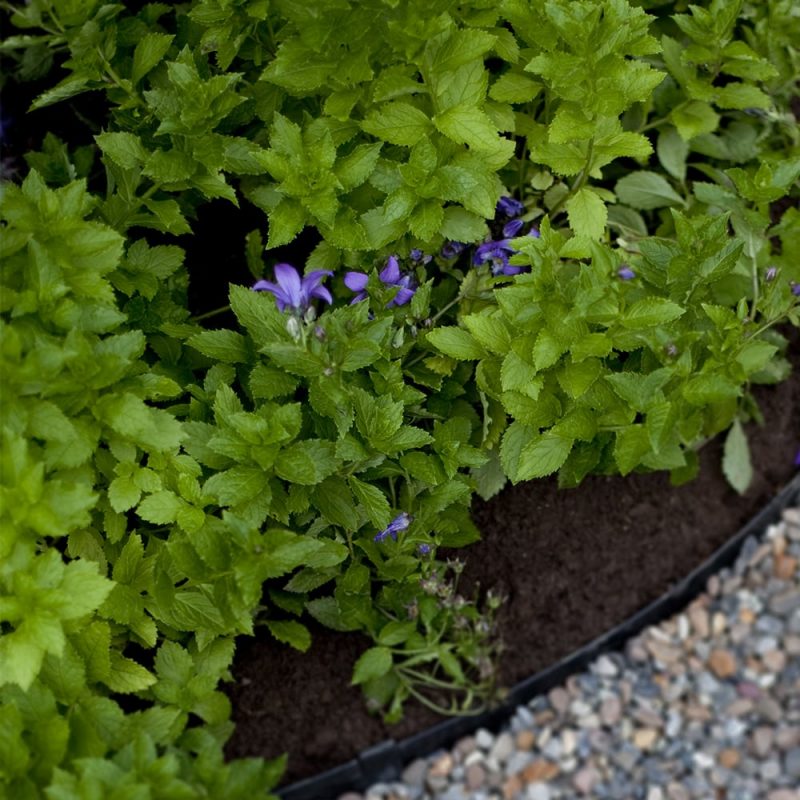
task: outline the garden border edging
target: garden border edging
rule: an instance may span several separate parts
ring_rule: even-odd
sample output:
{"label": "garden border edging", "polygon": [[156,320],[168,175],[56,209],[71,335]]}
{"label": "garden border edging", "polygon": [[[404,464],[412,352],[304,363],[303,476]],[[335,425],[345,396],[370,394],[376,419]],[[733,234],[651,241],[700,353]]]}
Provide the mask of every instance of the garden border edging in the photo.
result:
{"label": "garden border edging", "polygon": [[281,800],[335,800],[340,794],[349,790],[361,791],[377,782],[390,782],[398,779],[405,764],[417,758],[426,757],[438,749],[451,746],[456,740],[481,728],[495,730],[513,715],[516,708],[561,683],[568,677],[586,667],[604,652],[616,649],[645,628],[663,621],[684,607],[703,591],[709,577],[735,561],[745,541],[752,536],[760,537],[767,526],[777,520],[783,510],[800,497],[800,473],[797,473],[773,499],[709,557],[666,593],[608,631],[554,664],[514,685],[501,705],[481,714],[448,719],[398,742],[389,739],[363,751],[354,759],[318,775],[295,782],[278,791]]}

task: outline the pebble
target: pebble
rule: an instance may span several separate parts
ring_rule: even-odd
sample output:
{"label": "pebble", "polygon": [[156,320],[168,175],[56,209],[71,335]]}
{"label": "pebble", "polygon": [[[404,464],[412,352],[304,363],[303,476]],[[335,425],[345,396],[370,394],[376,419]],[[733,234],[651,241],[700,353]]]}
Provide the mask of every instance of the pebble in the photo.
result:
{"label": "pebble", "polygon": [[800,508],[792,508],[760,539],[748,538],[735,565],[708,579],[705,590],[685,610],[629,640],[621,651],[600,654],[583,674],[570,676],[564,683],[516,710],[507,728],[495,734],[483,728],[457,742],[451,753],[440,751],[406,765],[400,784],[379,783],[363,794],[347,793],[338,800],[616,800],[800,800],[800,654]]}

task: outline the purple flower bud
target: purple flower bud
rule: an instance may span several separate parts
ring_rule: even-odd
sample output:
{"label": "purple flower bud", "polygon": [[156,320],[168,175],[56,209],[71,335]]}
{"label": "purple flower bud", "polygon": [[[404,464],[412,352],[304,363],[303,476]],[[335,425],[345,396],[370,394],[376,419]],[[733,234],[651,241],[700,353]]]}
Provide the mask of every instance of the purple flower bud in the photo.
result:
{"label": "purple flower bud", "polygon": [[623,265],[618,269],[617,274],[621,280],[627,281],[635,278],[636,274],[628,265]]}
{"label": "purple flower bud", "polygon": [[509,196],[504,196],[499,199],[496,208],[496,216],[504,216],[510,219],[517,217],[523,214],[525,210],[525,206],[518,200]]}
{"label": "purple flower bud", "polygon": [[528,236],[535,238],[540,238],[540,233],[539,229],[535,226],[533,226],[530,231],[529,230]]}
{"label": "purple flower bud", "polygon": [[424,543],[417,546],[417,550],[419,554],[423,556],[428,555],[431,551],[430,545]]}
{"label": "purple flower bud", "polygon": [[465,250],[467,244],[460,242],[452,241],[445,243],[441,250],[442,257],[446,259],[451,259],[456,257]]}
{"label": "purple flower bud", "polygon": [[665,348],[665,352],[668,356],[673,358],[678,355],[678,347],[673,343],[669,343]]}
{"label": "purple flower bud", "polygon": [[765,282],[769,283],[770,282],[774,281],[778,273],[777,267],[771,266],[766,270],[765,277]]}
{"label": "purple flower bud", "polygon": [[397,533],[404,531],[408,528],[412,520],[409,514],[402,512],[390,522],[386,529],[382,530],[374,537],[374,541],[379,542],[390,536],[393,540],[397,541]]}
{"label": "purple flower bud", "polygon": [[502,234],[505,239],[509,239],[517,237],[520,233],[525,223],[520,219],[515,219],[508,222],[503,228]]}
{"label": "purple flower bud", "polygon": [[432,259],[432,255],[426,255],[420,248],[415,248],[411,250],[409,255],[413,263],[418,264],[425,264],[429,263]]}
{"label": "purple flower bud", "polygon": [[792,281],[790,284],[791,290],[792,295],[800,297],[800,283]]}

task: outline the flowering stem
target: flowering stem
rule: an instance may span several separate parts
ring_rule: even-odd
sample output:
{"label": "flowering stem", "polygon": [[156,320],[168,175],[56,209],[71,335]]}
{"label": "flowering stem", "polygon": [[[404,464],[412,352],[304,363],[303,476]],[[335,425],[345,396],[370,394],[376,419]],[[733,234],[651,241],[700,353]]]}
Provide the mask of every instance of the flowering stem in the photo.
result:
{"label": "flowering stem", "polygon": [[231,310],[230,304],[223,306],[218,308],[201,314],[190,318],[192,322],[196,322],[204,320],[215,316],[219,314],[224,313]]}

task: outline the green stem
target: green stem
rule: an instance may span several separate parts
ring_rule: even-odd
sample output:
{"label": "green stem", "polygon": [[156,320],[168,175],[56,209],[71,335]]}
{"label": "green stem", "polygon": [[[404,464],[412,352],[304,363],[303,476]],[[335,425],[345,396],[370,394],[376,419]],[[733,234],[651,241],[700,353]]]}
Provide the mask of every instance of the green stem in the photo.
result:
{"label": "green stem", "polygon": [[224,313],[231,310],[231,306],[229,304],[218,308],[193,317],[191,319],[192,322],[198,322],[215,316],[219,314]]}

